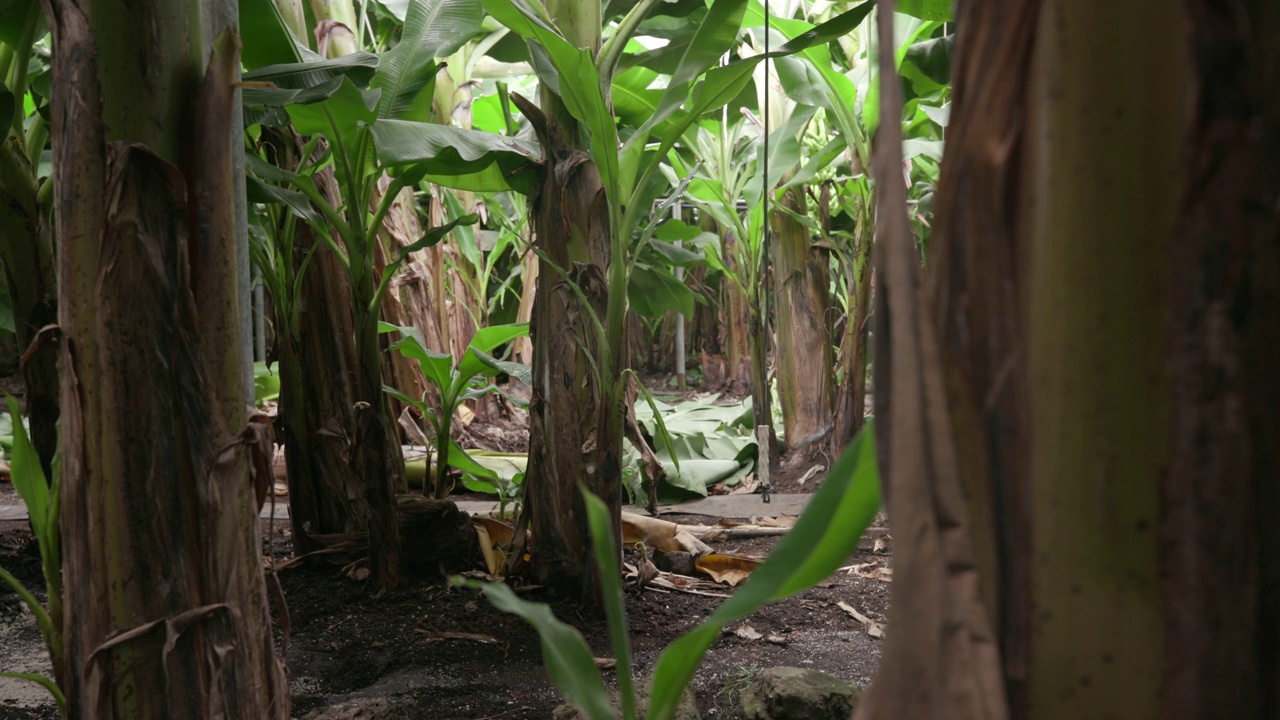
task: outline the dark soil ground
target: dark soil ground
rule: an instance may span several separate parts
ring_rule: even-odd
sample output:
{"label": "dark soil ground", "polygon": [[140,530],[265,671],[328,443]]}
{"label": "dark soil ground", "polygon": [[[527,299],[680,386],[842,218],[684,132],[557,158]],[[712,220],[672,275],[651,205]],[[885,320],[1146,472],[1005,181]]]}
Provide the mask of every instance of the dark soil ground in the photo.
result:
{"label": "dark soil ground", "polygon": [[[477,592],[453,588],[439,578],[410,580],[380,597],[370,585],[348,579],[334,565],[316,564],[285,569],[280,575],[290,618],[287,658],[292,688],[294,718],[350,699],[383,696],[399,699],[402,718],[549,718],[560,700],[543,668],[538,637],[522,620],[496,610]],[[842,602],[882,622],[889,597],[888,582],[839,572],[818,588],[759,611],[745,622],[762,637],[750,641],[727,629],[710,649],[693,683],[703,718],[737,718],[735,691],[759,669],[782,665],[812,668],[860,684],[868,683],[879,661],[881,641],[868,636],[866,629],[836,604]],[[650,673],[664,647],[709,614],[724,598],[649,590],[628,594],[627,607],[638,674]],[[41,656],[43,648],[29,616],[14,593],[0,588],[0,666],[14,661],[14,653]],[[31,553],[25,522],[0,522],[0,564],[32,588],[42,585],[38,559]],[[590,619],[575,602],[535,590],[524,594],[526,598],[550,603],[558,617],[579,628],[599,658],[612,655],[603,622]],[[56,718],[52,704],[21,708],[0,691],[0,719]],[[716,543],[716,550],[764,556],[776,542],[775,537]],[[890,557],[873,549],[874,538],[885,536],[883,528],[868,535],[848,564],[875,562],[887,567]],[[292,553],[287,524],[276,523],[271,539],[271,554],[283,558]],[[707,523],[708,517],[673,517],[680,522]],[[605,671],[607,682],[614,683],[613,671]]]}

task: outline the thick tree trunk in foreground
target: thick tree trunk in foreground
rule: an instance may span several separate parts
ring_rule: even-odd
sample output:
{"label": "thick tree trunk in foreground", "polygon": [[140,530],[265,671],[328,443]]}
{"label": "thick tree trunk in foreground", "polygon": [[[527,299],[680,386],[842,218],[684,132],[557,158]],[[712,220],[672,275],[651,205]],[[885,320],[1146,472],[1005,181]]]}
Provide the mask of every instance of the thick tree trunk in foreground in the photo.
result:
{"label": "thick tree trunk in foreground", "polygon": [[233,111],[239,52],[234,27],[217,36],[211,59],[198,21],[214,9],[183,3],[48,1],[45,6],[54,35],[53,127],[58,212],[62,395],[62,534],[64,565],[67,696],[75,718],[288,718],[289,700],[283,668],[275,658],[267,609],[252,467],[269,477],[269,452],[248,423],[236,273],[242,250],[236,242],[232,153],[240,150],[228,142],[240,121]]}
{"label": "thick tree trunk in foreground", "polygon": [[1160,717],[1175,720],[1212,717],[1259,719],[1280,717],[1280,472],[1280,382],[1275,369],[1280,366],[1280,131],[1280,6],[1268,0],[1237,0],[1223,3],[1189,2],[1192,71],[1197,78],[1184,156],[1186,180],[1179,198],[1167,297],[1173,423],[1167,469],[1159,488],[1162,594],[1166,638]]}
{"label": "thick tree trunk in foreground", "polygon": [[[774,291],[777,303],[776,321],[777,343],[775,361],[777,369],[778,393],[783,415],[787,453],[791,458],[803,458],[828,438],[832,430],[834,383],[834,359],[827,318],[829,287],[829,276],[826,253],[814,252],[808,230],[787,213],[772,213],[774,249]],[[807,203],[802,188],[792,188],[785,191],[780,201],[787,208],[801,215],[807,214]]]}
{"label": "thick tree trunk in foreground", "polygon": [[[1274,718],[1280,711],[1280,426],[1274,418],[1280,395],[1280,170],[1280,105],[1273,90],[1280,73],[1280,8],[1267,1],[1204,2],[1009,1],[960,5],[955,101],[939,195],[931,284],[918,294],[910,275],[885,273],[876,314],[893,348],[876,347],[878,437],[898,544],[891,623],[905,631],[889,637],[880,674],[858,713],[865,718]],[[912,457],[933,458],[934,470],[920,488]],[[971,536],[977,576],[953,553]],[[917,376],[925,379],[925,397],[908,396]],[[978,596],[985,612],[957,617]],[[993,627],[1002,661],[992,653],[985,626]]]}

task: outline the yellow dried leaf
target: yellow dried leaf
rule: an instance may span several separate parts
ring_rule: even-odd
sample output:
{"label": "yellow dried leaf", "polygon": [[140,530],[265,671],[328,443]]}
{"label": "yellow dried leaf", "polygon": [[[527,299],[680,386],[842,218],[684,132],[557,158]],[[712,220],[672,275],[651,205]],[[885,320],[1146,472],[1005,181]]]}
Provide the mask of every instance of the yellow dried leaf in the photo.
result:
{"label": "yellow dried leaf", "polygon": [[707,553],[698,559],[695,565],[696,569],[704,573],[717,582],[735,586],[747,579],[763,560],[746,556],[717,553]]}

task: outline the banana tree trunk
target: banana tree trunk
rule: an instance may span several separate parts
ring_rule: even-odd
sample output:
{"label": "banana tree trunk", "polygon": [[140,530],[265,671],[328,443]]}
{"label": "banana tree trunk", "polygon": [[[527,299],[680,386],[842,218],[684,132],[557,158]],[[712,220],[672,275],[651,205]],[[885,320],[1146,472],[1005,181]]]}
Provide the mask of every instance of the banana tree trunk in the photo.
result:
{"label": "banana tree trunk", "polygon": [[838,360],[843,381],[836,388],[835,418],[831,446],[832,455],[836,457],[864,426],[867,382],[869,329],[867,323],[870,308],[872,279],[871,238],[869,231],[859,226],[853,249],[852,266],[846,269],[849,289],[845,324],[840,346]]}
{"label": "banana tree trunk", "polygon": [[[787,213],[777,212],[772,216],[774,248],[774,290],[777,301],[777,347],[775,360],[788,457],[804,458],[828,439],[832,430],[834,386],[834,358],[827,322],[829,279],[826,255],[815,252],[811,244],[808,230]],[[779,201],[788,209],[802,215],[808,212],[805,196],[800,188],[790,188]]]}
{"label": "banana tree trunk", "polygon": [[[53,125],[57,205],[62,436],[61,532],[64,551],[66,694],[74,718],[289,718],[288,687],[270,632],[254,484],[269,482],[269,446],[246,420],[247,398],[242,350],[245,346],[237,272],[248,250],[237,243],[235,188],[244,178],[233,170],[233,132],[240,128],[234,91],[240,65],[236,27],[223,29],[213,18],[234,16],[234,8],[215,2],[118,2],[99,0],[49,0],[44,4],[54,38]],[[145,43],[136,38],[139,27],[149,31]],[[203,28],[219,34],[208,43]]]}
{"label": "banana tree trunk", "polygon": [[[1266,1],[1107,4],[1099,0],[1010,0],[959,5],[954,109],[939,192],[928,284],[916,286],[900,272],[878,275],[876,317],[894,331],[877,335],[877,439],[889,486],[891,521],[900,529],[890,622],[904,631],[888,639],[879,677],[859,707],[860,718],[1271,718],[1280,710],[1280,491],[1279,383],[1274,369],[1280,361],[1280,136],[1260,129],[1280,126],[1273,80],[1280,72],[1280,8]],[[884,118],[897,112],[895,78],[886,84]],[[878,166],[892,175],[895,157]]]}
{"label": "banana tree trunk", "polygon": [[[748,301],[744,293],[727,276],[722,282],[724,341],[724,350],[728,366],[727,379],[743,388],[749,387],[751,378],[750,319]],[[721,227],[713,223],[711,230],[718,232],[721,238],[721,255],[729,271],[733,272],[736,265],[736,245],[738,241],[731,229]]]}
{"label": "banana tree trunk", "polygon": [[[609,288],[606,279],[610,248],[608,212],[600,177],[594,163],[581,160],[582,149],[577,124],[554,93],[543,87],[540,96],[542,113],[526,103],[522,108],[535,124],[547,158],[545,181],[532,206],[536,241],[548,258],[541,263],[531,331],[534,345],[534,385],[530,411],[530,449],[523,522],[532,534],[533,573],[539,582],[575,592],[586,602],[595,603],[597,594],[590,541],[579,482],[604,500],[616,518],[621,504],[621,415],[611,411],[600,389],[613,383],[596,379],[590,358],[600,356],[595,332],[577,296],[561,272],[577,284],[599,317],[605,319],[610,291],[625,292],[623,288]],[[578,47],[599,50],[601,25],[599,0],[554,0],[546,5],[561,31]],[[626,357],[626,347],[616,347],[612,355],[620,364]],[[599,371],[616,377],[619,368],[600,367]]]}

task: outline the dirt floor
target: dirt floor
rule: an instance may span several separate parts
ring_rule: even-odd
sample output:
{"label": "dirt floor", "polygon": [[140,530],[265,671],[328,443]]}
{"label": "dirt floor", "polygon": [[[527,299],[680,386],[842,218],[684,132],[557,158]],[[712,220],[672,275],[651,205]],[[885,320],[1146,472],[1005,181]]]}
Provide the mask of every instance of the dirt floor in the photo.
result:
{"label": "dirt floor", "polygon": [[[367,584],[350,580],[331,565],[315,564],[287,569],[280,574],[290,618],[287,658],[292,688],[294,718],[349,700],[386,696],[398,705],[397,718],[549,718],[560,699],[544,673],[537,634],[520,619],[495,610],[476,591],[455,589],[439,578],[409,580],[396,590],[379,596]],[[727,628],[709,651],[693,683],[703,718],[737,718],[736,691],[759,669],[782,665],[811,668],[864,685],[877,668],[881,642],[838,604],[842,603],[883,624],[889,593],[889,581],[861,576],[841,571],[819,587],[784,602],[760,610],[743,624]],[[650,672],[663,648],[717,607],[724,598],[649,590],[626,598],[638,674]],[[0,670],[47,671],[42,644],[29,615],[14,593],[0,588]],[[0,564],[30,586],[41,586],[38,558],[32,553],[24,522],[0,522]],[[0,683],[0,718],[56,718],[56,712],[38,687],[20,688],[19,680]],[[586,619],[576,603],[535,590],[524,594],[527,598],[550,603],[559,618],[579,627],[598,657],[611,655],[604,623]],[[884,528],[870,531],[848,565],[874,563],[858,569],[859,574],[889,565]],[[715,542],[715,550],[765,556],[777,537]],[[273,556],[284,558],[292,552],[287,523],[263,524]],[[707,524],[717,519],[700,516],[665,516],[683,523]],[[0,483],[0,493],[13,493],[7,485]]]}

